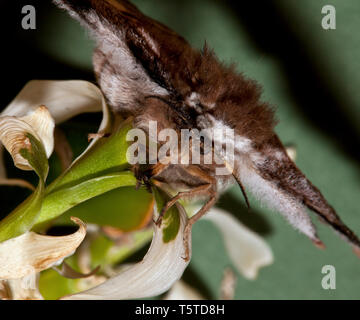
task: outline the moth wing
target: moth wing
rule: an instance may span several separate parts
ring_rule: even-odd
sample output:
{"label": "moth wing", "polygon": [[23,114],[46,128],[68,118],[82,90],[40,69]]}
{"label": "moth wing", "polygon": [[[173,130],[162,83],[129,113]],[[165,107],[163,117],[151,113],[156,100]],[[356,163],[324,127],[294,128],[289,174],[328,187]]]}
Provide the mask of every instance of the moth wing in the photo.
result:
{"label": "moth wing", "polygon": [[306,207],[314,211],[321,220],[331,227],[346,240],[354,246],[355,251],[359,252],[360,242],[358,238],[341,220],[334,209],[329,204],[321,193],[305,176],[297,167],[287,154],[286,151],[278,137],[275,135],[257,151],[250,155],[251,160],[249,164],[243,165],[239,172],[239,177],[244,185],[250,188],[257,197],[271,207],[282,213],[283,216],[297,229],[306,235],[317,245],[321,247],[323,246],[316,233],[316,230],[309,217],[306,211]]}
{"label": "moth wing", "polygon": [[167,95],[175,92],[172,74],[177,70],[182,69],[184,55],[192,55],[193,51],[186,40],[164,25],[144,15],[129,1],[123,0],[118,1],[114,0],[54,0],[55,4],[69,12],[71,16],[80,21],[90,32],[95,38],[97,45],[94,55],[94,68],[100,85],[112,108],[123,110],[138,105],[142,97],[150,95]]}

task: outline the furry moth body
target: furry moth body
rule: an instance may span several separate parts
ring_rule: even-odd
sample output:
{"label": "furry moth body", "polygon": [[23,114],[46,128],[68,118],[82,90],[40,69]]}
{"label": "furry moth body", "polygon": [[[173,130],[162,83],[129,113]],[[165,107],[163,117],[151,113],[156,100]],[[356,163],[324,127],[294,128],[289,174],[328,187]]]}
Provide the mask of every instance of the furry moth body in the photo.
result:
{"label": "furry moth body", "polygon": [[112,110],[125,117],[133,116],[135,126],[146,130],[150,120],[156,121],[161,128],[185,129],[230,128],[235,131],[235,159],[234,176],[218,177],[214,175],[214,165],[155,165],[145,172],[135,170],[140,179],[151,178],[163,187],[167,186],[182,191],[167,204],[165,210],[182,198],[198,196],[205,196],[207,201],[201,210],[189,220],[188,228],[215,204],[220,189],[237,180],[242,188],[248,189],[259,199],[282,214],[294,227],[307,236],[319,247],[323,246],[317,235],[316,230],[307,213],[306,207],[315,212],[322,221],[329,225],[355,248],[359,252],[360,242],[356,235],[345,225],[317,188],[309,181],[288,156],[282,144],[273,129],[275,125],[273,110],[265,103],[260,100],[260,89],[256,83],[235,72],[234,68],[226,66],[218,61],[214,53],[205,46],[201,51],[194,49],[180,36],[165,26],[141,13],[136,7],[126,0],[55,0],[56,4],[67,11],[91,32],[97,43],[93,58],[94,67],[98,82]]}

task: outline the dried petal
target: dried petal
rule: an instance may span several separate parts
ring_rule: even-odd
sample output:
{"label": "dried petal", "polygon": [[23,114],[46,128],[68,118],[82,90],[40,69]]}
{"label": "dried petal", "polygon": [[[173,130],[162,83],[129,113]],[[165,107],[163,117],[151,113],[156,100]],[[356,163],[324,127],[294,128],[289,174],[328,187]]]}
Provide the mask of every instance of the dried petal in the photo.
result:
{"label": "dried petal", "polygon": [[[99,88],[90,82],[78,80],[62,81],[38,80],[34,80],[27,83],[25,86],[9,105],[2,111],[0,119],[0,131],[7,130],[8,134],[12,129],[16,129],[8,138],[4,133],[5,142],[0,135],[0,139],[14,158],[13,154],[9,149],[16,148],[23,139],[23,135],[19,134],[25,131],[30,133],[43,143],[48,158],[53,150],[54,144],[53,130],[54,122],[49,120],[53,118],[56,123],[60,123],[69,119],[79,114],[87,112],[97,112],[103,110],[103,119],[99,129],[100,131],[105,129],[109,124],[110,115],[108,111],[102,94]],[[29,166],[27,161],[16,155],[16,165],[23,170],[31,170],[31,166]],[[0,146],[0,177],[5,177],[5,171]],[[14,119],[25,122],[25,124],[14,123]],[[6,126],[2,130],[1,123],[5,122]],[[15,141],[19,142],[13,147]],[[23,130],[16,127],[20,126]]]}
{"label": "dried petal", "polygon": [[43,144],[47,157],[49,158],[53,150],[54,146],[54,140],[53,136],[55,124],[55,122],[50,113],[48,109],[45,105],[40,105],[35,111],[21,118],[20,119],[28,124],[36,133],[36,135]]}
{"label": "dried petal", "polygon": [[73,234],[65,236],[57,237],[40,235],[33,232],[28,232],[16,237],[0,243],[0,279],[18,279],[49,268],[54,265],[60,262],[66,257],[72,254],[81,243],[86,235],[86,226],[82,221],[76,218],[71,219],[79,225],[79,229]]}
{"label": "dried petal", "polygon": [[38,288],[38,282],[39,274],[35,273],[32,273],[20,279],[12,279],[3,281],[5,286],[7,287],[7,295],[6,299],[17,300],[44,300]]}
{"label": "dried petal", "polygon": [[52,268],[60,274],[60,275],[69,279],[75,279],[86,278],[90,277],[94,275],[99,271],[100,267],[100,266],[97,267],[93,270],[88,273],[85,274],[77,271],[75,270],[71,267],[65,262],[64,261],[61,268],[55,267]]}
{"label": "dried petal", "polygon": [[23,149],[30,151],[32,146],[28,136],[29,133],[37,139],[37,140],[41,142],[45,150],[47,157],[49,157],[52,151],[53,145],[53,137],[54,121],[45,106],[40,106],[35,112],[25,117],[19,118],[11,116],[6,116],[0,117],[0,140],[11,155],[13,159],[15,166],[23,170],[32,170],[34,169],[27,159],[22,156],[21,151]]}

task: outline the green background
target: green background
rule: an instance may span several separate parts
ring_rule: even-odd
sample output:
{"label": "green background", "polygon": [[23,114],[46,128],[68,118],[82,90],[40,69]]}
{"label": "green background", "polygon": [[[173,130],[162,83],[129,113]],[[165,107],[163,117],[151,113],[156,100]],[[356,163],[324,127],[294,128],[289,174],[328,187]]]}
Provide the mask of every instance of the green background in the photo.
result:
{"label": "green background", "polygon": [[[275,1],[157,0],[136,0],[136,4],[147,14],[165,23],[182,35],[194,46],[200,48],[206,41],[215,51],[221,60],[236,63],[239,71],[256,80],[263,86],[263,99],[276,106],[279,123],[276,130],[283,142],[297,146],[297,165],[322,192],[347,224],[360,235],[359,191],[360,129],[360,2],[356,0],[279,0]],[[256,281],[249,281],[238,275],[236,299],[360,299],[360,261],[351,251],[350,247],[329,229],[315,221],[319,229],[320,238],[325,242],[327,249],[323,251],[314,248],[309,240],[292,229],[278,214],[261,207],[255,199],[250,198],[252,210],[247,212],[239,189],[235,187],[221,198],[218,205],[229,210],[248,226],[264,237],[271,247],[275,258],[274,264],[261,270]],[[92,42],[81,27],[64,13],[45,1],[15,1],[16,3],[1,4],[0,9],[6,10],[8,20],[0,24],[6,48],[2,54],[8,68],[5,72],[1,104],[5,107],[26,82],[32,79],[80,79],[93,80],[91,61]],[[193,258],[183,278],[200,289],[207,298],[217,298],[224,268],[231,265],[218,231],[208,222],[199,221],[193,229]],[[21,30],[21,7],[25,4],[33,4],[37,10],[37,30]],[[324,30],[321,26],[321,8],[327,4],[333,4],[337,11],[337,30]],[[321,288],[322,267],[329,264],[336,267],[336,290],[325,290]],[[19,193],[1,188],[1,197],[5,196],[8,202]],[[68,133],[79,127],[69,124]],[[88,121],[95,126],[97,120],[91,117]],[[9,175],[20,173],[14,169]]]}

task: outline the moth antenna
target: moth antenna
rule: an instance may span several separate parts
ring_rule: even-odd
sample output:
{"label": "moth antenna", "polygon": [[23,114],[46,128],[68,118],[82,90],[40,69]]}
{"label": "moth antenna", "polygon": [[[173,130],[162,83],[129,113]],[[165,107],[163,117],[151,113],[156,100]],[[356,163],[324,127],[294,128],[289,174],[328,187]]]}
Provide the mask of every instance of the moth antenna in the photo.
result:
{"label": "moth antenna", "polygon": [[232,176],[236,179],[235,180],[239,186],[241,190],[247,206],[250,211],[251,208],[250,203],[244,186],[241,181],[237,174],[235,173],[233,168],[227,161],[223,159],[225,167],[230,171],[228,172],[232,172]]}
{"label": "moth antenna", "polygon": [[241,190],[247,206],[248,210],[252,209],[251,208],[250,204],[245,188],[239,178],[234,174],[231,175],[235,178],[235,179]]}

